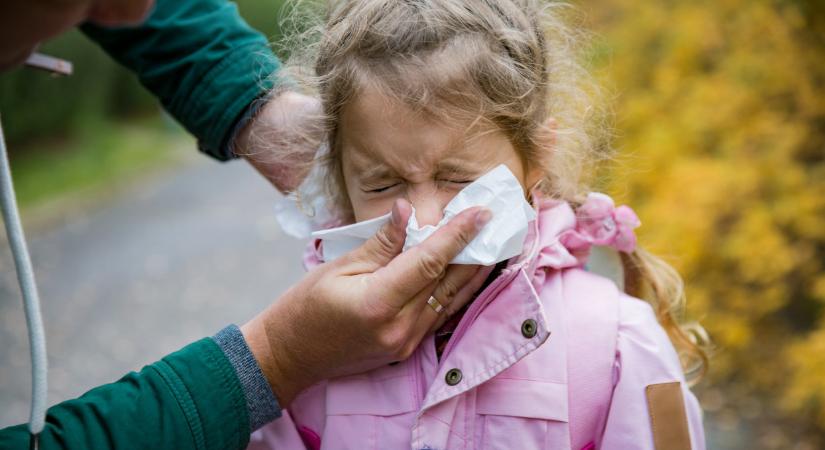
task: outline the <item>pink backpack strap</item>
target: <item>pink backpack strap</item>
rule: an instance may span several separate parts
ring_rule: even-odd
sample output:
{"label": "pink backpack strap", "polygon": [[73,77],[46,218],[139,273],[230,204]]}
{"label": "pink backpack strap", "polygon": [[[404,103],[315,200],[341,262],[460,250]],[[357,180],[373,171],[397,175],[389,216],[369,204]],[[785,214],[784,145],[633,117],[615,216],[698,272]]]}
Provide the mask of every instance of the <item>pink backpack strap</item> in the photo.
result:
{"label": "pink backpack strap", "polygon": [[613,392],[613,370],[616,354],[620,292],[612,280],[578,269],[568,269],[563,274],[563,288],[568,326],[568,394],[571,449],[576,450],[597,448],[600,442]]}

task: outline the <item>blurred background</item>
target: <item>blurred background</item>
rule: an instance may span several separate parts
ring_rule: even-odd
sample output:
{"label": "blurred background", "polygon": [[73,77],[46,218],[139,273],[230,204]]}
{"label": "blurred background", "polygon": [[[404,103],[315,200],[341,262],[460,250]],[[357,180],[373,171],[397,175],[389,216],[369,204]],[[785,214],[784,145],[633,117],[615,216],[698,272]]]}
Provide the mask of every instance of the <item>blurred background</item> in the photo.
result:
{"label": "blurred background", "polygon": [[[769,0],[669,1],[593,0],[576,3],[586,27],[593,31],[592,66],[612,95],[618,154],[604,187],[622,203],[632,204],[642,219],[640,242],[675,265],[686,280],[688,298],[687,317],[704,324],[717,346],[706,378],[695,388],[706,412],[706,428],[712,449],[825,449],[825,3],[818,0]],[[275,190],[242,162],[220,164],[198,154],[194,143],[158,106],[133,78],[76,31],[45,44],[44,51],[75,62],[75,75],[57,79],[25,69],[0,75],[0,106],[20,202],[41,290],[49,348],[51,403],[75,396],[233,322],[242,324],[302,274],[298,261],[303,244],[283,235],[271,215]],[[4,235],[0,253],[0,427],[26,421],[30,391],[28,349],[19,290]],[[239,0],[241,12],[253,26],[277,40],[277,0]]]}

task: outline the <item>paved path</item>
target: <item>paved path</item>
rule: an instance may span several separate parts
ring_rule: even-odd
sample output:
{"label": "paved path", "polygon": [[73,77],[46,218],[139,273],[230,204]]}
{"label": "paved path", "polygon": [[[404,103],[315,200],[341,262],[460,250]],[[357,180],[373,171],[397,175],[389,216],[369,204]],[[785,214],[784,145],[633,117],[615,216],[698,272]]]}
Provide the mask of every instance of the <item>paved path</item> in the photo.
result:
{"label": "paved path", "polygon": [[[303,244],[282,234],[274,220],[271,206],[276,192],[244,162],[218,164],[201,157],[193,163],[153,177],[94,212],[81,214],[29,238],[44,310],[50,369],[49,404],[74,397],[97,385],[110,381],[198,338],[212,334],[228,323],[242,323],[260,310],[303,273],[299,262]],[[10,253],[5,243],[0,243],[0,428],[27,420],[30,394],[30,365],[23,310]]]}

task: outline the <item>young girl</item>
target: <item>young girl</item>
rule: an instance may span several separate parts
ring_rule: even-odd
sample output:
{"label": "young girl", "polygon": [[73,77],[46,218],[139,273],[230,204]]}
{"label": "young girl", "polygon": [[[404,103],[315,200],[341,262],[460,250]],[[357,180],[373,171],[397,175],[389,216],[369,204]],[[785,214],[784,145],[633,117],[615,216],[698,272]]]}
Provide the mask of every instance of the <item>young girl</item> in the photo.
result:
{"label": "young girl", "polygon": [[[560,21],[560,7],[529,0],[341,0],[332,3],[311,63],[329,127],[327,156],[323,163],[339,224],[364,221],[387,213],[397,197],[411,201],[419,226],[438,223],[445,205],[466,185],[503,163],[520,183],[537,216],[530,226],[521,255],[484,270],[486,281],[470,303],[437,332],[425,338],[410,359],[362,374],[328,380],[303,392],[289,406],[288,414],[253,434],[250,449],[642,449],[673,450],[705,448],[699,405],[687,386],[682,367],[704,362],[704,355],[673,317],[683,303],[680,278],[665,263],[637,248],[633,230],[638,224],[629,207],[616,208],[605,195],[588,195],[584,174],[592,162],[605,156],[592,101],[596,89],[575,58],[575,35]],[[621,253],[626,294],[613,282],[585,269],[592,245],[612,247]],[[314,242],[307,263],[309,269],[323,262]]]}

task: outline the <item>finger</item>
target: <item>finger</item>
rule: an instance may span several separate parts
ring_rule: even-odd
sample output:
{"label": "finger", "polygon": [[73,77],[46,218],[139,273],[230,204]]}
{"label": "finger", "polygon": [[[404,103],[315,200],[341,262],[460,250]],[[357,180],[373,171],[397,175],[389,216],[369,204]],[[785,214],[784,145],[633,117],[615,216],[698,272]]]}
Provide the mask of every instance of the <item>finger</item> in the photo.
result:
{"label": "finger", "polygon": [[406,225],[412,212],[410,203],[403,199],[397,199],[393,205],[391,213],[391,220],[382,226],[377,233],[358,248],[349,253],[346,257],[341,259],[347,262],[359,262],[364,263],[366,267],[361,267],[362,273],[375,271],[389,264],[391,260],[401,253],[406,239]]}
{"label": "finger", "polygon": [[453,283],[460,287],[444,306],[445,309],[437,316],[435,322],[425,331],[430,332],[434,332],[443,326],[445,322],[459,311],[469,302],[474,298],[495,266],[452,266],[450,269],[464,267],[474,267],[477,269],[467,278],[468,272],[451,274],[449,269],[447,275],[436,288],[433,295],[440,301],[441,292],[448,292],[449,287],[444,286],[445,282],[448,278],[453,277],[453,281],[448,282]]}
{"label": "finger", "polygon": [[436,288],[438,282],[432,282],[418,293],[409,301],[401,307],[398,316],[398,324],[405,332],[405,343],[401,353],[404,354],[409,354],[419,345],[427,330],[439,317],[433,312],[429,313],[420,306],[424,305],[427,309],[431,308],[425,304]]}
{"label": "finger", "polygon": [[[436,284],[429,295],[419,300],[420,313],[412,331],[410,335],[410,345],[418,346],[420,342],[426,335],[439,329],[453,315],[458,311],[471,299],[481,286],[493,267],[487,267],[471,265],[453,265],[448,270],[444,278]],[[426,302],[431,295],[445,308],[438,312]]]}
{"label": "finger", "polygon": [[99,25],[112,26],[137,25],[144,21],[150,11],[154,1],[146,0],[114,0],[116,1],[98,2],[93,3],[87,15],[88,20]]}
{"label": "finger", "polygon": [[491,219],[492,215],[489,209],[477,207],[466,210],[459,214],[423,242],[391,260],[387,266],[379,270],[374,274],[382,281],[376,285],[384,286],[389,299],[404,304],[429,284],[441,278],[448,265],[477,234],[482,227]]}
{"label": "finger", "polygon": [[[433,332],[441,327],[447,319],[461,309],[474,296],[495,266],[488,267],[473,265],[452,265],[447,271],[446,275],[439,281],[433,283],[415,296],[415,299],[407,304],[402,312],[409,319],[405,321],[410,330],[409,338],[406,346],[407,350],[416,348],[427,334]],[[427,303],[431,295],[444,307],[440,312],[436,312],[434,308]]]}
{"label": "finger", "polygon": [[436,317],[453,313],[459,308],[453,308],[453,303],[458,293],[466,289],[467,283],[475,277],[481,266],[473,265],[450,265],[447,270],[444,277],[437,283],[431,293],[431,295],[444,309],[437,313],[434,308],[425,302],[421,304],[420,308],[434,313]]}

